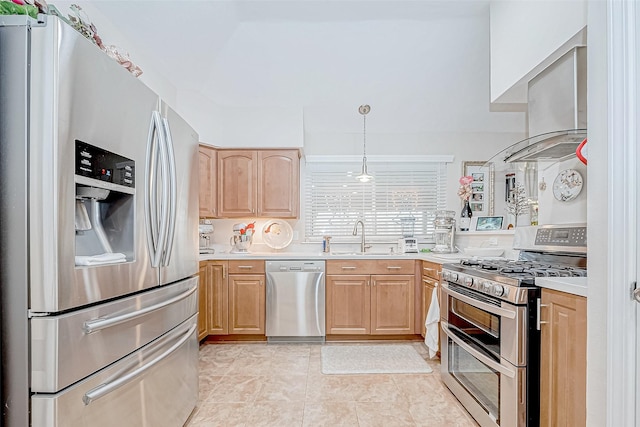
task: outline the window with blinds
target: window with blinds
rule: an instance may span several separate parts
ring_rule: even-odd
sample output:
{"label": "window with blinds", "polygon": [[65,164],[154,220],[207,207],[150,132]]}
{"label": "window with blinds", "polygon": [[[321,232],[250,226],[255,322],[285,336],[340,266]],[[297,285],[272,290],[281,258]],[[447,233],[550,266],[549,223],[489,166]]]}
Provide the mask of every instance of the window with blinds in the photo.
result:
{"label": "window with blinds", "polygon": [[307,240],[315,240],[325,235],[337,236],[351,236],[355,222],[361,218],[365,222],[367,238],[393,238],[412,235],[427,242],[434,241],[434,227],[435,211],[444,209],[446,204],[446,162],[427,162],[413,163],[403,162],[370,163],[369,169],[375,178],[372,182],[364,183],[358,182],[354,177],[360,173],[361,163],[346,163],[308,162],[304,186],[305,208],[305,232]]}

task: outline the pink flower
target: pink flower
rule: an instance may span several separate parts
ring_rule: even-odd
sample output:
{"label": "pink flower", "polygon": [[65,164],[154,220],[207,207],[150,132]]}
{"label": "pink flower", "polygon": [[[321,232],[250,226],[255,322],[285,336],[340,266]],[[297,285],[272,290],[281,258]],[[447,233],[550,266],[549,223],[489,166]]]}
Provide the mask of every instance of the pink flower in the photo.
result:
{"label": "pink flower", "polygon": [[462,176],[459,180],[459,182],[462,186],[471,184],[473,181],[473,177],[471,176]]}
{"label": "pink flower", "polygon": [[470,185],[473,180],[473,176],[464,176],[459,179],[460,187],[457,194],[462,200],[467,201],[469,200],[472,194],[472,189]]}

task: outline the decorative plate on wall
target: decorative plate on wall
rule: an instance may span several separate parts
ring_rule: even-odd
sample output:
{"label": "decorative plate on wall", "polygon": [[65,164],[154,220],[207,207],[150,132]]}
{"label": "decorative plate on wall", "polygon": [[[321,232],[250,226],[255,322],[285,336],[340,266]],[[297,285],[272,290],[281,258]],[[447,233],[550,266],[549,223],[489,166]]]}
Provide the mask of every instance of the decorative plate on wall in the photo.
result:
{"label": "decorative plate on wall", "polygon": [[578,196],[582,189],[583,181],[581,174],[576,170],[570,168],[559,173],[555,179],[553,185],[553,192],[554,196],[557,200],[566,202],[574,199]]}
{"label": "decorative plate on wall", "polygon": [[288,246],[291,242],[293,238],[293,231],[290,225],[286,221],[280,220],[273,220],[267,222],[264,226],[262,232],[264,243],[272,249],[282,249]]}

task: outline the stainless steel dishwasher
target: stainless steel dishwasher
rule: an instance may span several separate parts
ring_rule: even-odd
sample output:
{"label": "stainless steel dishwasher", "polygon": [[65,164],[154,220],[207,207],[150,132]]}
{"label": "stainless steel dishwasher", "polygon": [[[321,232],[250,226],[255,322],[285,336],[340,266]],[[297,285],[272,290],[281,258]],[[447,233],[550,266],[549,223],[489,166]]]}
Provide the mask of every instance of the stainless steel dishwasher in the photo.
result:
{"label": "stainless steel dishwasher", "polygon": [[325,261],[287,260],[285,261],[266,261],[266,334],[268,342],[323,342],[325,338]]}

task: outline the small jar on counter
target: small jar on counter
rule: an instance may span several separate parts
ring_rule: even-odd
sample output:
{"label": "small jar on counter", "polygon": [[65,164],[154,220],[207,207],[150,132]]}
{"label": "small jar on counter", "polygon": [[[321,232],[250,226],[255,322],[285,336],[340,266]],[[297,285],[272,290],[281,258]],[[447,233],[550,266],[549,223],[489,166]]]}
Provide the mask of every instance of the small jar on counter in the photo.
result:
{"label": "small jar on counter", "polygon": [[323,236],[323,243],[322,241],[323,249],[323,253],[330,253],[331,250],[330,245],[331,236]]}

